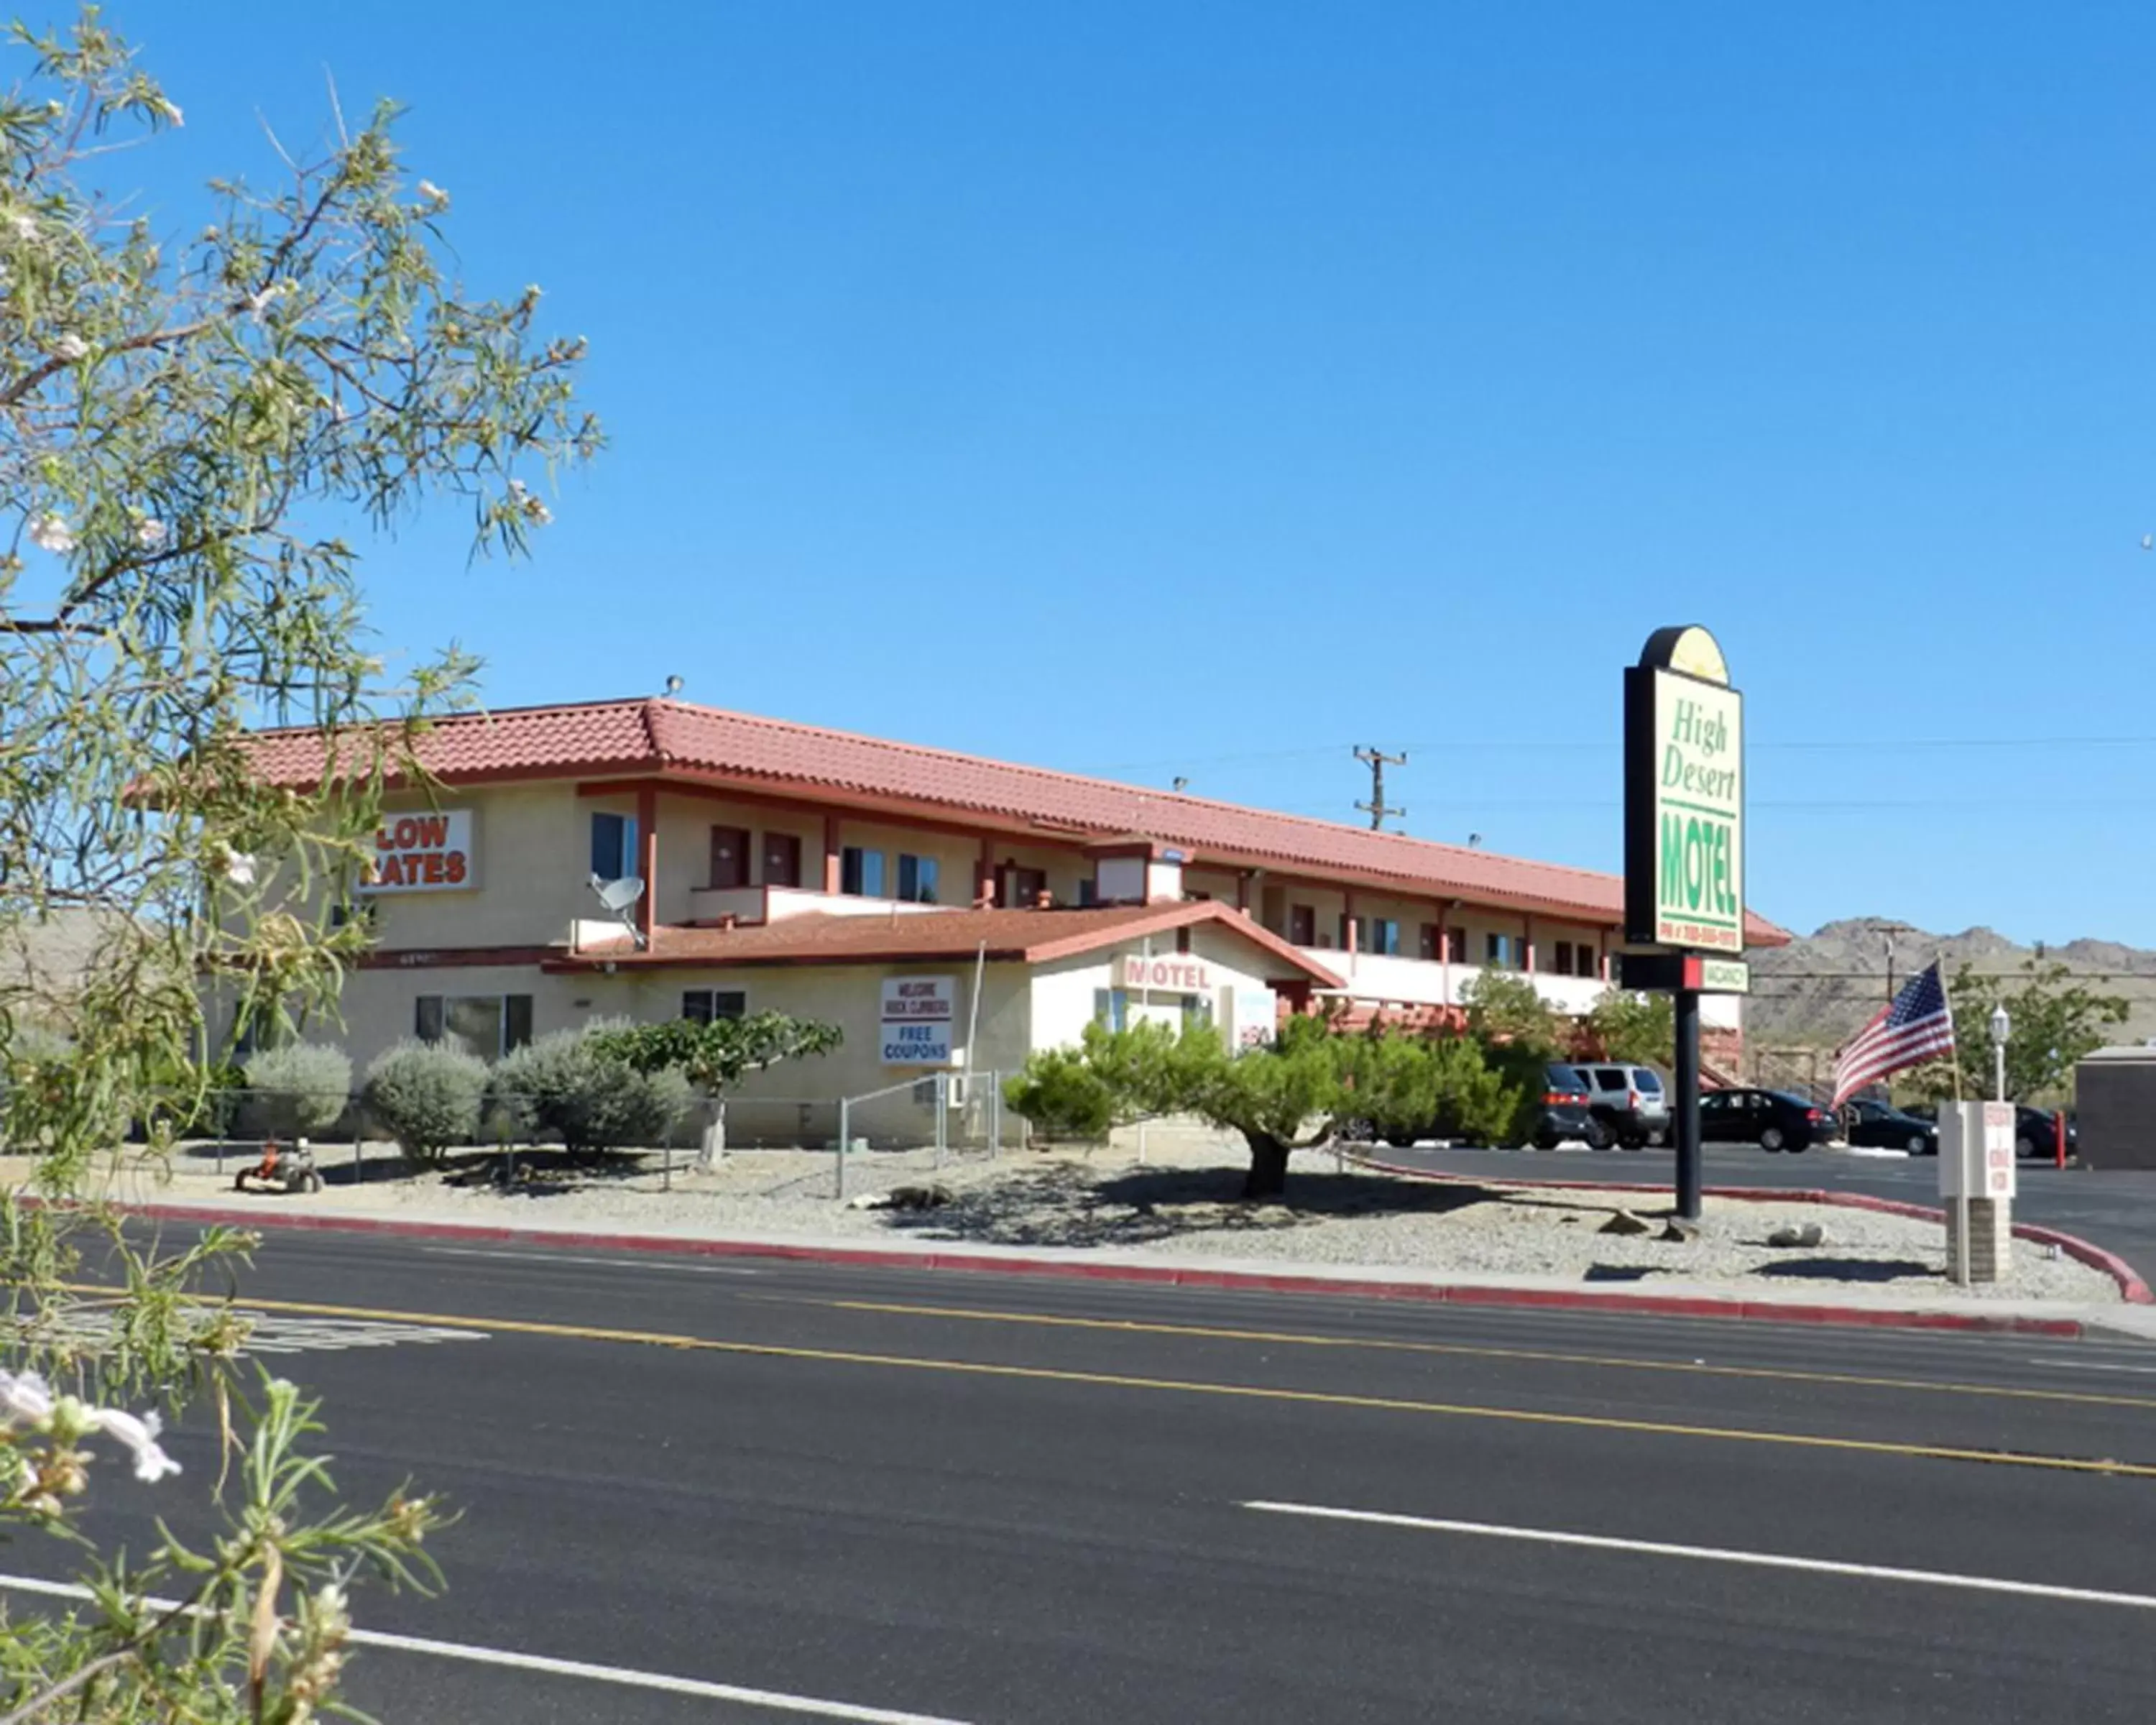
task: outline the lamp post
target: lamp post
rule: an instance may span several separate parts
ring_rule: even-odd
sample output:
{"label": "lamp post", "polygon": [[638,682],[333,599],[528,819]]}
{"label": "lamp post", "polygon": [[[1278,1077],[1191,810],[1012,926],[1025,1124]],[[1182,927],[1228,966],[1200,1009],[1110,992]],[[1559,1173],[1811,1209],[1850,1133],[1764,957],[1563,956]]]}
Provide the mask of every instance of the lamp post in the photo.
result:
{"label": "lamp post", "polygon": [[2006,1047],[2011,1028],[2010,1015],[2003,1004],[1994,1006],[1989,1020],[1989,1036],[1994,1056],[1994,1066],[1996,1100],[2001,1102],[2006,1101],[2005,1065]]}

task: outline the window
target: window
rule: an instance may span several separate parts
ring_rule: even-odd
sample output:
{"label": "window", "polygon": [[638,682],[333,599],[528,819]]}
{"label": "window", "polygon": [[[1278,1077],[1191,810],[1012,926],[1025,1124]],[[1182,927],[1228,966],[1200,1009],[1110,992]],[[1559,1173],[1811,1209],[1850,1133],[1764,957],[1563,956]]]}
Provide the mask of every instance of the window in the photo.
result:
{"label": "window", "polygon": [[1028,908],[1033,906],[1047,886],[1045,870],[1009,865],[1000,873],[997,903],[999,907]]}
{"label": "window", "polygon": [[710,829],[709,885],[711,889],[721,890],[744,887],[750,884],[748,860],[752,839],[747,830],[737,827],[715,825]]}
{"label": "window", "polygon": [[1468,962],[1468,950],[1466,932],[1464,927],[1455,927],[1448,931],[1447,938],[1448,942],[1447,955],[1450,962],[1464,963]]}
{"label": "window", "polygon": [[796,835],[780,833],[765,833],[762,843],[762,884],[767,886],[796,887],[800,882],[801,839]]}
{"label": "window", "polygon": [[936,857],[901,854],[898,860],[896,896],[901,901],[933,905],[938,903],[938,861]]}
{"label": "window", "polygon": [[638,837],[637,823],[633,817],[597,810],[591,817],[590,871],[603,880],[619,880],[636,874]]}
{"label": "window", "polygon": [[1556,974],[1567,977],[1573,973],[1573,944],[1567,940],[1555,942],[1553,952],[1553,968]]}
{"label": "window", "polygon": [[1214,1021],[1214,1004],[1207,996],[1192,994],[1181,997],[1182,1028],[1186,1032],[1197,1026],[1210,1027]]}
{"label": "window", "polygon": [[1111,1031],[1127,1029],[1128,997],[1125,991],[1119,989],[1098,989],[1094,992],[1094,1021],[1105,1024]]}
{"label": "window", "polygon": [[1440,957],[1443,932],[1439,925],[1426,922],[1419,925],[1418,957],[1425,960],[1435,960]]}
{"label": "window", "polygon": [[847,895],[875,897],[885,896],[885,853],[857,847],[844,847],[841,860],[841,891]]}
{"label": "window", "polygon": [[1092,876],[1081,879],[1077,885],[1077,902],[1080,907],[1093,906],[1098,904],[1098,891],[1097,880]]}
{"label": "window", "polygon": [[415,1002],[414,1034],[422,1040],[457,1045],[482,1059],[491,1060],[532,1040],[532,997],[526,993],[501,996],[419,996]]}
{"label": "window", "polygon": [[1589,943],[1575,943],[1573,950],[1574,965],[1573,975],[1590,978],[1599,972],[1596,948]]}
{"label": "window", "polygon": [[1399,925],[1396,920],[1380,918],[1361,919],[1359,947],[1363,951],[1376,954],[1397,956],[1400,950]]}
{"label": "window", "polygon": [[1190,927],[1185,925],[1176,929],[1176,950],[1178,954],[1188,954],[1192,949],[1192,937]]}
{"label": "window", "polygon": [[1313,906],[1306,905],[1295,905],[1291,907],[1288,937],[1291,944],[1305,947],[1316,945],[1315,910]]}
{"label": "window", "polygon": [[1519,951],[1517,938],[1508,934],[1491,932],[1486,934],[1486,964],[1491,968],[1509,969],[1518,968]]}
{"label": "window", "polygon": [[718,1019],[740,1019],[747,1015],[746,991],[704,988],[686,990],[683,992],[680,1017],[691,1023],[706,1024]]}

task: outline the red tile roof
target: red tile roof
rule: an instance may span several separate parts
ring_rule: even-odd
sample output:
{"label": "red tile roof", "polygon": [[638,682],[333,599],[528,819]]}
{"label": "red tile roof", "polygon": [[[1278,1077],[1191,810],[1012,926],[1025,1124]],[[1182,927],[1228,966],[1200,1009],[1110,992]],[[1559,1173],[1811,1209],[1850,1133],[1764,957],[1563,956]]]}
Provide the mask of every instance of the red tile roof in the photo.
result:
{"label": "red tile roof", "polygon": [[[1612,926],[1622,922],[1623,885],[1619,876],[1176,793],[660,698],[460,715],[438,721],[420,738],[417,752],[426,770],[448,785],[502,779],[665,774],[803,794],[815,791],[1019,824],[1052,836],[1086,840],[1139,833],[1190,850],[1194,862],[1262,866],[1389,883],[1405,893],[1502,905]],[[275,783],[310,785],[321,778],[326,754],[321,737],[307,731],[259,732],[253,742],[263,773]],[[1756,914],[1747,921],[1750,944],[1785,945],[1788,933]]]}
{"label": "red tile roof", "polygon": [[983,946],[991,961],[1039,963],[1198,924],[1218,923],[1271,957],[1276,973],[1328,988],[1343,986],[1341,978],[1251,918],[1218,902],[1199,902],[1063,910],[953,910],[880,916],[807,913],[732,929],[664,926],[654,931],[651,949],[638,952],[624,939],[548,961],[549,969],[583,969],[605,964],[624,967],[876,963],[973,959]]}

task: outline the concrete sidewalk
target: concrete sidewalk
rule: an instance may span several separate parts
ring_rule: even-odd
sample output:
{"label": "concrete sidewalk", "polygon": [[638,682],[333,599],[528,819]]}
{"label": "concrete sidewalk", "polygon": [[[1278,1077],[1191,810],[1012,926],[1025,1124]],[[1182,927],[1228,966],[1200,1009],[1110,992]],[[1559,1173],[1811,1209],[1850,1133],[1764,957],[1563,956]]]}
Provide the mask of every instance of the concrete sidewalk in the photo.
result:
{"label": "concrete sidewalk", "polygon": [[2156,1342],[2156,1307],[1933,1294],[1916,1295],[1851,1287],[1766,1288],[1658,1278],[1635,1282],[1597,1282],[1546,1276],[1480,1275],[1469,1277],[1391,1266],[1344,1266],[1124,1250],[1111,1255],[1081,1248],[995,1246],[896,1236],[865,1245],[859,1236],[732,1231],[722,1237],[662,1220],[628,1232],[555,1221],[539,1214],[500,1224],[417,1219],[407,1208],[345,1209],[329,1213],[175,1199],[121,1206],[141,1217],[200,1225],[218,1223],[270,1231],[346,1232],[550,1248],[717,1256],[747,1256],[938,1271],[1034,1275],[1284,1293],[1792,1322],[2074,1336],[2098,1335]]}

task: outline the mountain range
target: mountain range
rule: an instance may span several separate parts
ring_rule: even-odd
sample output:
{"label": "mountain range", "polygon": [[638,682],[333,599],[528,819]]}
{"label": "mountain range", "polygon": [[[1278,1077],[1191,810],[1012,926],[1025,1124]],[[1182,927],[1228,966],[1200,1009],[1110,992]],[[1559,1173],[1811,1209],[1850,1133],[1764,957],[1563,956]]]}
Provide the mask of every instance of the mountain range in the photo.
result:
{"label": "mountain range", "polygon": [[1861,917],[1832,922],[1785,947],[1749,952],[1753,991],[1746,1008],[1747,1041],[1753,1047],[1836,1047],[1914,973],[1939,957],[1949,982],[1961,966],[2012,975],[2030,961],[2062,963],[2096,993],[2119,995],[2129,1003],[2129,1019],[2112,1034],[2117,1043],[2138,1042],[2156,1034],[2156,952],[2087,937],[2061,946],[2022,947],[1985,927],[1942,936],[1889,918]]}

